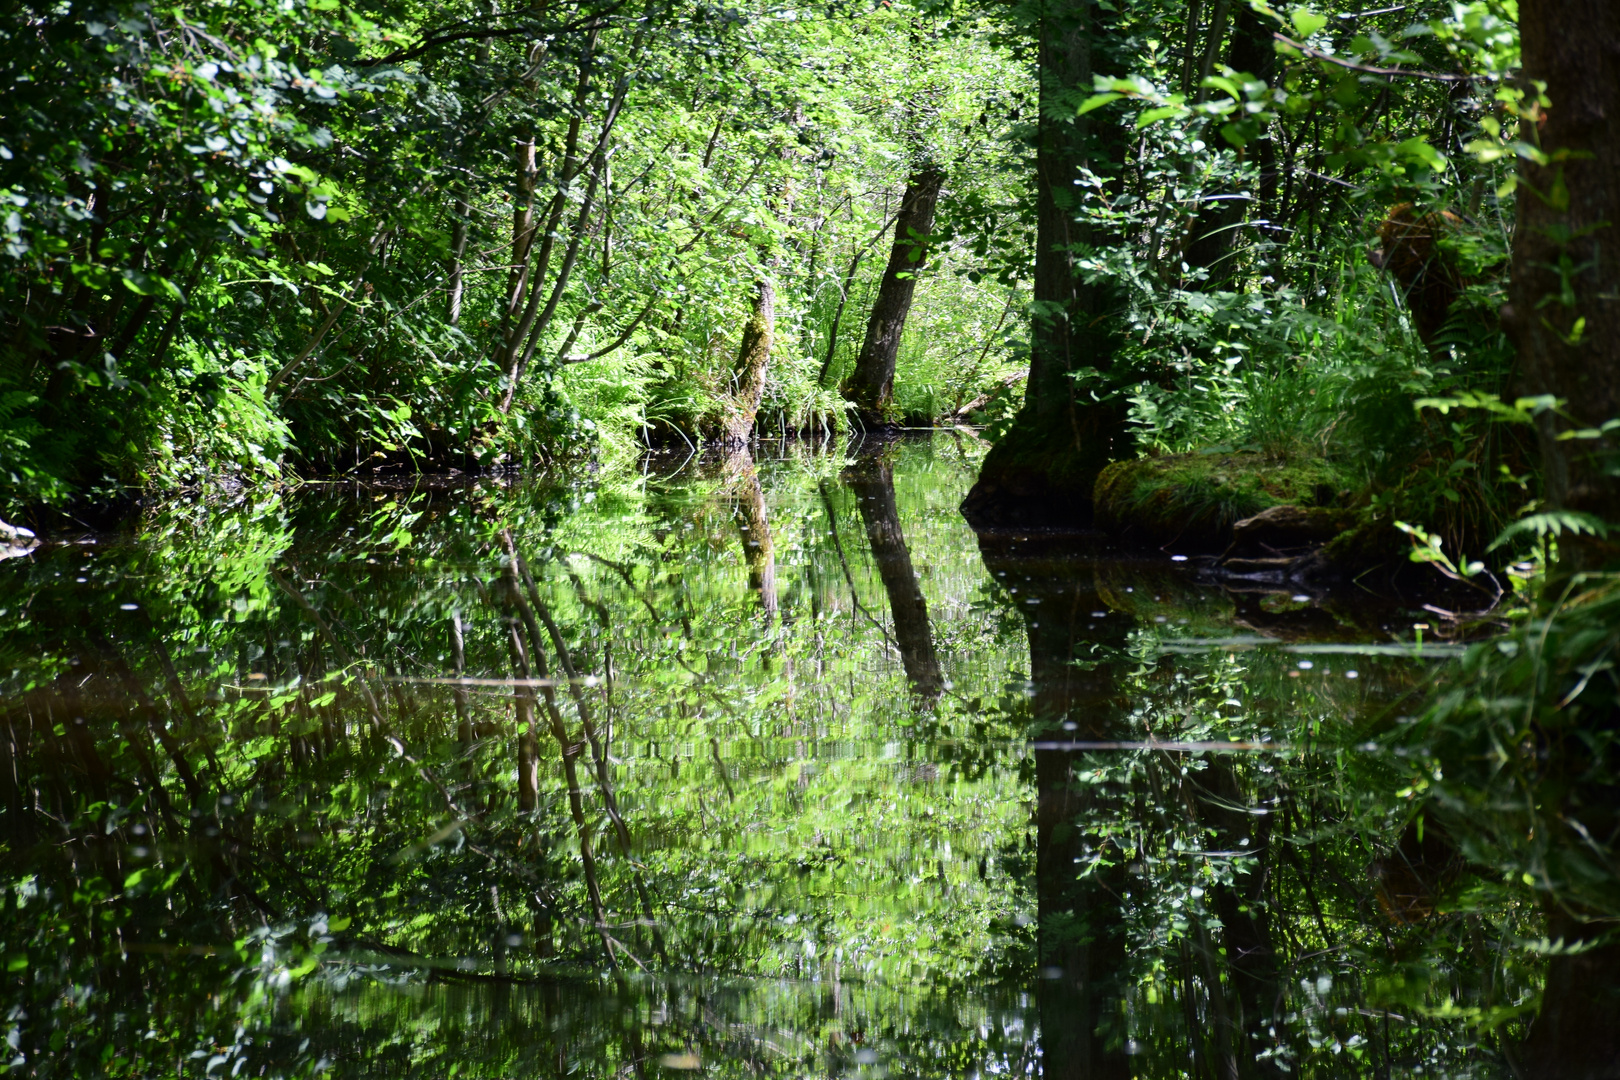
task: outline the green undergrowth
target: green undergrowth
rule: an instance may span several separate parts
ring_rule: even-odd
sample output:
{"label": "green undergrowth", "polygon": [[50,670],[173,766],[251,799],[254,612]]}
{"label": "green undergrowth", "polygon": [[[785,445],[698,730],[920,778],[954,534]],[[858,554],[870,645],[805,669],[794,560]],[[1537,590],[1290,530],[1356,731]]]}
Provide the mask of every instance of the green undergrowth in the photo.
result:
{"label": "green undergrowth", "polygon": [[1423,715],[1392,730],[1391,740],[1434,761],[1430,795],[1469,859],[1503,868],[1506,882],[1523,883],[1582,927],[1570,935],[1590,940],[1612,926],[1620,905],[1614,872],[1620,805],[1616,783],[1616,719],[1620,704],[1612,658],[1620,644],[1620,574],[1582,574],[1547,592],[1539,609],[1508,634],[1473,646]]}

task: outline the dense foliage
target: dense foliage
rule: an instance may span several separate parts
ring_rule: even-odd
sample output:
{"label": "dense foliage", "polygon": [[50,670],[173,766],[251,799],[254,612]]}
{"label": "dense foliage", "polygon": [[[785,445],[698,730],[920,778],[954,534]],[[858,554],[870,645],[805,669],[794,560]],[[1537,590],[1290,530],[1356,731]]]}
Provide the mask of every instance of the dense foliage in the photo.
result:
{"label": "dense foliage", "polygon": [[[349,4],[23,4],[7,14],[0,191],[7,206],[0,434],[11,509],[134,485],[172,488],[376,467],[474,468],[624,451],[639,443],[826,430],[849,422],[838,388],[860,351],[902,194],[920,169],[944,176],[940,208],[900,347],[891,419],[977,418],[997,437],[1018,399],[1028,320],[1070,316],[1028,306],[1037,241],[1032,152],[1041,124],[1086,123],[1115,133],[1074,177],[1064,210],[1086,242],[1064,249],[1087,280],[1102,283],[1109,354],[1078,370],[1076,392],[1125,407],[1137,450],[1158,453],[1227,446],[1330,457],[1359,496],[1476,554],[1524,504],[1534,464],[1523,437],[1472,412],[1418,411],[1414,402],[1512,398],[1509,353],[1493,317],[1503,289],[1513,163],[1521,102],[1512,4],[1429,2],[1367,13],[1137,0],[1100,9],[1095,83],[1053,92],[1038,34],[1063,5],[714,9],[659,0],[636,8],[585,3],[513,9]],[[899,266],[928,237],[894,237]]]}
{"label": "dense foliage", "polygon": [[[16,5],[6,13],[0,191],[6,204],[4,410],[6,484],[13,504],[132,484],[170,488],[388,463],[472,467],[619,450],[642,439],[712,436],[737,408],[771,432],[838,420],[837,382],[852,357],[895,196],[911,158],[924,153],[952,170],[953,197],[994,206],[1010,199],[1005,132],[1029,81],[972,19],[843,8],[746,13],[697,5],[545,5],[496,13],[479,6],[361,6],[317,3]],[[904,409],[928,417],[973,398],[1008,368],[996,331],[1009,327],[1017,287],[937,272],[906,354]],[[775,280],[775,349],[759,400],[742,402],[734,364],[758,277]],[[966,259],[958,244],[938,256],[941,269]]]}

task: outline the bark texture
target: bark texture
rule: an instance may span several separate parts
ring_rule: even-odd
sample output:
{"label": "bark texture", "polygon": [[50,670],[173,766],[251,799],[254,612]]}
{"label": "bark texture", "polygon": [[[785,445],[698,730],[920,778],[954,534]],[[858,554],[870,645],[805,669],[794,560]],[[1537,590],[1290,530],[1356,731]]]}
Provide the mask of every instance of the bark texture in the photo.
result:
{"label": "bark texture", "polygon": [[[1527,387],[1565,400],[1566,419],[1544,414],[1540,432],[1548,498],[1555,507],[1592,514],[1610,523],[1620,523],[1620,481],[1615,474],[1620,434],[1559,440],[1559,435],[1572,429],[1594,429],[1620,416],[1620,157],[1620,7],[1611,0],[1522,0],[1520,7],[1524,82],[1545,81],[1548,102],[1534,134],[1552,161],[1543,167],[1527,163],[1522,169],[1512,264],[1511,303],[1502,320],[1515,340]],[[1560,542],[1562,570],[1576,571],[1612,567],[1620,558],[1620,533],[1605,539],[1566,536]]]}
{"label": "bark texture", "polygon": [[893,416],[893,383],[902,333],[914,298],[917,275],[927,262],[927,238],[931,232],[944,175],[934,167],[923,167],[910,176],[896,222],[892,249],[868,322],[865,340],[854,368],[841,390],[845,398],[854,404],[861,423],[869,428],[891,425],[897,418]]}
{"label": "bark texture", "polygon": [[1092,91],[1094,74],[1109,71],[1103,23],[1092,0],[1054,0],[1045,9],[1039,25],[1040,109],[1036,142],[1037,246],[1033,292],[1030,372],[1023,405],[1010,429],[985,458],[978,479],[961,510],[975,528],[1028,524],[1088,524],[1092,486],[1099,471],[1126,445],[1125,410],[1118,402],[1099,403],[1071,377],[1081,368],[1110,369],[1113,337],[1108,321],[1115,304],[1107,286],[1086,283],[1076,269],[1076,246],[1097,245],[1107,239],[1076,217],[1076,184],[1085,166],[1104,174],[1123,146],[1118,129],[1094,113],[1078,117],[1077,108]]}
{"label": "bark texture", "polygon": [[[1545,81],[1547,102],[1533,134],[1550,163],[1522,165],[1509,303],[1501,319],[1516,343],[1526,387],[1562,399],[1565,416],[1542,415],[1539,431],[1547,498],[1553,506],[1620,523],[1620,479],[1616,467],[1620,436],[1559,439],[1570,430],[1592,430],[1620,416],[1620,7],[1611,0],[1520,0],[1523,86]],[[1549,936],[1597,944],[1591,951],[1549,958],[1542,1004],[1520,1054],[1523,1074],[1535,1080],[1592,1080],[1620,1078],[1620,946],[1600,942],[1609,922],[1549,901]],[[1620,562],[1620,533],[1603,538],[1565,534],[1560,540],[1560,573],[1615,568]]]}
{"label": "bark texture", "polygon": [[895,499],[891,465],[885,460],[866,458],[844,471],[843,479],[856,496],[875,563],[886,592],[894,624],[894,634],[909,683],[917,696],[927,702],[939,697],[944,681],[932,637],[928,611],[903,533]]}
{"label": "bark texture", "polygon": [[757,284],[751,315],[743,330],[735,374],[735,390],[726,404],[722,436],[726,443],[736,446],[747,443],[753,432],[756,416],[762,400],[774,337],[775,317],[775,288],[770,278],[762,277]]}

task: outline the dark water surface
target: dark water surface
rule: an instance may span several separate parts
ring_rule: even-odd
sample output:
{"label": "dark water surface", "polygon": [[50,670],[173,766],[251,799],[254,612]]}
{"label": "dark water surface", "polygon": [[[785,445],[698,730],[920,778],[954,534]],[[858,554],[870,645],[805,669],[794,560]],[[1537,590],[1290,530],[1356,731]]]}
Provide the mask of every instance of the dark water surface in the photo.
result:
{"label": "dark water surface", "polygon": [[4,1063],[19,1075],[658,1076],[1085,1077],[1514,1076],[1516,1045],[1567,990],[1542,994],[1551,943],[1526,873],[1486,862],[1421,808],[1447,762],[1405,731],[1429,686],[1460,652],[1364,594],[1321,597],[1200,585],[1187,564],[1077,536],[975,536],[956,513],[978,451],[941,434],[859,453],[791,448],[772,459],[662,460],[581,481],[359,489],[338,485],[153,511],[126,535],[52,547],[0,564],[4,761],[0,761]]}

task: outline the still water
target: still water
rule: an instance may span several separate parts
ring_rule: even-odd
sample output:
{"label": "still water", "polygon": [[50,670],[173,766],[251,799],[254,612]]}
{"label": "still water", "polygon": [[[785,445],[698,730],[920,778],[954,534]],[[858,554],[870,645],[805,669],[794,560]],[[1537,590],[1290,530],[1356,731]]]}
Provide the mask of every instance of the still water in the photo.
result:
{"label": "still water", "polygon": [[0,565],[3,701],[0,1064],[27,1076],[466,1076],[1233,1077],[1512,1076],[1524,1072],[1524,1039],[1571,995],[1545,975],[1557,953],[1527,875],[1488,859],[1426,808],[1448,762],[1409,729],[1424,696],[1462,650],[1422,630],[1424,615],[1356,591],[1327,597],[1201,583],[1192,564],[1082,536],[975,535],[955,512],[980,455],[971,439],[944,434],[896,443],[642,462],[637,468],[555,480],[333,485],[156,508],[121,534],[52,546]]}

